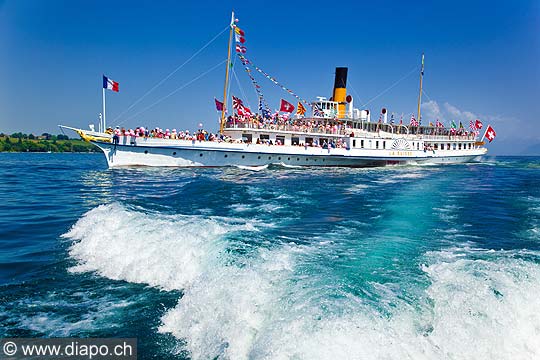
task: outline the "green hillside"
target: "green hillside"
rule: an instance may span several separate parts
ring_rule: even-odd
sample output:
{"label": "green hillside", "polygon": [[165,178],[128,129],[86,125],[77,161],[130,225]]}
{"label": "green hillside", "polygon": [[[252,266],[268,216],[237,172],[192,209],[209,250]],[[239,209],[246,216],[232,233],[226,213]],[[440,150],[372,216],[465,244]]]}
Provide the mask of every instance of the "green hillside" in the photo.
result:
{"label": "green hillside", "polygon": [[31,134],[16,133],[9,135],[1,133],[0,136],[0,152],[84,152],[99,152],[99,149],[95,146],[89,143],[79,139],[70,139],[65,135],[54,135],[45,133],[39,136]]}

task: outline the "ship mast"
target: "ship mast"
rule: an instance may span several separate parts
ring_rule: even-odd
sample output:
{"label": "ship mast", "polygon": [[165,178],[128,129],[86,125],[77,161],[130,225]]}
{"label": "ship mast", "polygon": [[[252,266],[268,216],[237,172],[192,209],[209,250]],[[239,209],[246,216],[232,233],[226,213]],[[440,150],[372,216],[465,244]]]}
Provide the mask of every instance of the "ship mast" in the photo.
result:
{"label": "ship mast", "polygon": [[424,53],[422,53],[421,71],[420,74],[420,81],[419,94],[418,101],[417,116],[417,120],[419,123],[420,125],[421,117],[421,104],[422,90],[422,86],[424,71]]}
{"label": "ship mast", "polygon": [[231,46],[233,34],[234,20],[235,22],[234,15],[234,11],[232,11],[230,27],[230,32],[228,46],[228,56],[226,64],[226,75],[224,87],[223,101],[223,105],[221,113],[220,126],[220,134],[223,134],[223,131],[225,123],[225,116],[227,105],[227,92],[229,77],[229,70],[231,63],[230,59],[231,55]]}

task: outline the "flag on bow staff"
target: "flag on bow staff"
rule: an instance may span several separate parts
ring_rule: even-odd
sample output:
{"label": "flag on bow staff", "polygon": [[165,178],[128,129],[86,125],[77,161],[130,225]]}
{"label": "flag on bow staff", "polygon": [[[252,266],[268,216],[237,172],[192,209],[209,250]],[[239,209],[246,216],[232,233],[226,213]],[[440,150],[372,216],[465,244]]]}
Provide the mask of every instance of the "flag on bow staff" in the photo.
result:
{"label": "flag on bow staff", "polygon": [[103,88],[111,90],[115,92],[119,92],[119,83],[103,75]]}

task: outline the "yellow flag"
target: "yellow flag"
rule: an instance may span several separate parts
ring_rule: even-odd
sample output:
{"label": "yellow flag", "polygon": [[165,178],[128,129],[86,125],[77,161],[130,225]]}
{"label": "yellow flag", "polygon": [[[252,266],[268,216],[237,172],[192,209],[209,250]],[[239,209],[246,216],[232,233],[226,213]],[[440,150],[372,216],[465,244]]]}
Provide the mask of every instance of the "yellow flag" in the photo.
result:
{"label": "yellow flag", "polygon": [[302,115],[304,115],[306,113],[306,109],[301,102],[298,102],[297,110],[297,114]]}

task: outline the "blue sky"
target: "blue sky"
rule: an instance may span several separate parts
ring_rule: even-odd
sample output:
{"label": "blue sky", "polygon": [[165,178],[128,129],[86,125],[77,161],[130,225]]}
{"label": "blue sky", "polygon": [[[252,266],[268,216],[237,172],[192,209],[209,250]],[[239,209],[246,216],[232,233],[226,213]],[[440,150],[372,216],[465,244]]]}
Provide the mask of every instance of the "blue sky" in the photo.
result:
{"label": "blue sky", "polygon": [[[331,2],[239,1],[36,1],[0,0],[0,132],[58,132],[57,124],[85,127],[95,121],[101,109],[101,75],[105,74],[120,83],[120,93],[107,92],[107,117],[109,125],[194,129],[199,122],[212,130],[217,130],[217,117],[212,98],[222,96],[225,65],[219,66],[189,85],[185,85],[226,59],[227,33],[223,33],[202,52],[131,109],[124,111],[161,80],[227,27],[233,8],[246,35],[247,57],[307,101],[331,94],[335,66],[349,67],[348,89],[358,107],[366,106],[377,115],[383,106],[407,119],[416,109],[418,90],[418,73],[412,70],[419,65],[421,53],[426,55],[422,120],[464,121],[477,117],[495,127],[499,137],[489,146],[494,154],[540,153],[540,13],[540,1],[402,1],[343,1],[333,7]],[[255,108],[256,95],[241,65],[237,62],[235,69],[240,87],[233,76],[231,92],[242,97]],[[295,99],[265,79],[255,74],[270,105],[277,109],[280,97],[294,103]],[[179,88],[177,92],[153,106],[148,107]],[[410,72],[403,80],[389,90],[385,91]]]}

